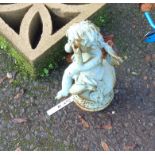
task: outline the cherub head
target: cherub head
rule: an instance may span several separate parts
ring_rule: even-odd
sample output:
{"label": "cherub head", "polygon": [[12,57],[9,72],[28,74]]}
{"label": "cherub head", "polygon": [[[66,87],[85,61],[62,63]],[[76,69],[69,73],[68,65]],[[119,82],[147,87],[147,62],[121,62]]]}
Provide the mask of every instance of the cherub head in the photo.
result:
{"label": "cherub head", "polygon": [[76,48],[80,47],[80,48],[84,50],[89,48],[103,48],[103,44],[104,40],[100,33],[100,29],[96,26],[90,21],[86,20],[87,21],[82,21],[71,26],[69,28],[66,33],[66,35],[68,38],[68,42],[65,46],[65,50],[67,53],[71,53],[72,51],[72,46],[74,46]]}

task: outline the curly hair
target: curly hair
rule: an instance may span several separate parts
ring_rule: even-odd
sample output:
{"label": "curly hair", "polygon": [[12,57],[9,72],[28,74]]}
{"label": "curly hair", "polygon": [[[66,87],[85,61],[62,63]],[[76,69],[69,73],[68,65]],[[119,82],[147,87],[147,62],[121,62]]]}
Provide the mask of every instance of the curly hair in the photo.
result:
{"label": "curly hair", "polygon": [[98,48],[96,47],[101,48],[103,48],[104,39],[103,38],[101,34],[100,35],[100,31],[99,27],[95,26],[91,21],[85,20],[87,21],[82,21],[78,23],[73,24],[75,25],[70,26],[66,33],[66,35],[68,38],[68,43],[69,41],[71,45],[72,44],[76,41],[79,41],[81,46],[87,47]]}

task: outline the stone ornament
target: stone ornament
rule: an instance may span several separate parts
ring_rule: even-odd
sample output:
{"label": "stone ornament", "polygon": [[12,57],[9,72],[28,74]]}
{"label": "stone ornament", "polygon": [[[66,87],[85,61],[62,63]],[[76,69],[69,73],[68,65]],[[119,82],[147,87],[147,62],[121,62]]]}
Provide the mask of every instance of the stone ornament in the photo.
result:
{"label": "stone ornament", "polygon": [[[69,28],[66,33],[68,40],[65,46],[65,51],[68,53],[73,53],[72,58],[72,62],[64,72],[62,80],[62,88],[57,94],[56,99],[60,99],[69,95],[70,93],[73,97],[73,99],[77,106],[84,110],[89,111],[98,111],[102,110],[108,106],[111,102],[114,96],[114,92],[113,89],[115,85],[116,80],[115,71],[113,65],[118,65],[123,61],[115,52],[112,47],[107,44],[104,40],[102,36],[98,27],[91,22],[87,20],[88,21],[82,21],[71,26]],[[103,48],[107,54],[104,60],[102,50]]]}
{"label": "stone ornament", "polygon": [[[39,3],[31,4],[26,4],[14,4],[0,5],[0,35],[4,36],[8,41],[12,43],[15,48],[33,65],[40,63],[35,63],[43,58],[48,57],[50,52],[54,51],[57,47],[55,46],[63,39],[65,32],[69,27],[72,23],[87,19],[97,11],[105,4],[96,4],[74,5],[61,4],[49,3],[43,4]],[[39,34],[39,38],[35,37]]]}

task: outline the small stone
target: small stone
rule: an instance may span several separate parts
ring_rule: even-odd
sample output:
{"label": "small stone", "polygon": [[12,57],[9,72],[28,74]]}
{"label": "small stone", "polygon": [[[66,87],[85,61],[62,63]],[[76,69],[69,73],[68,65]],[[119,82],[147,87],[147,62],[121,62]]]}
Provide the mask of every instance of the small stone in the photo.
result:
{"label": "small stone", "polygon": [[83,147],[83,149],[88,151],[89,149],[89,145],[88,144],[84,144]]}
{"label": "small stone", "polygon": [[131,151],[134,150],[134,149],[136,145],[134,144],[126,144],[123,149],[123,150],[127,151]]}
{"label": "small stone", "polygon": [[152,54],[152,59],[155,60],[155,54]]}
{"label": "small stone", "polygon": [[34,97],[30,97],[30,102],[33,103],[34,101]]}
{"label": "small stone", "polygon": [[114,111],[112,111],[113,116],[116,112]]}
{"label": "small stone", "polygon": [[12,79],[13,77],[11,73],[7,73],[7,75],[6,75],[8,79]]}
{"label": "small stone", "polygon": [[21,88],[20,87],[16,87],[16,92],[19,92]]}
{"label": "small stone", "polygon": [[114,92],[115,94],[119,93],[119,90],[117,89],[116,88]]}
{"label": "small stone", "polygon": [[153,80],[153,77],[149,76],[149,80]]}
{"label": "small stone", "polygon": [[153,125],[154,124],[150,122],[148,125],[152,127]]}
{"label": "small stone", "polygon": [[129,58],[126,56],[124,56],[124,59],[127,60]]}
{"label": "small stone", "polygon": [[129,69],[128,67],[127,72],[130,73],[130,68]]}
{"label": "small stone", "polygon": [[25,137],[26,140],[30,140],[30,135],[28,133]]}
{"label": "small stone", "polygon": [[127,123],[124,123],[124,126],[127,127],[129,126],[129,123],[125,122]]}
{"label": "small stone", "polygon": [[14,80],[12,78],[11,80],[10,78],[9,83],[12,84]]}
{"label": "small stone", "polygon": [[25,110],[24,108],[20,110],[20,114],[22,114],[26,111]]}
{"label": "small stone", "polygon": [[134,75],[138,75],[138,73],[137,72],[133,72],[130,74]]}
{"label": "small stone", "polygon": [[12,131],[11,134],[13,136],[15,136],[19,133],[16,131]]}
{"label": "small stone", "polygon": [[1,79],[0,77],[0,85],[6,78],[7,77],[2,77]]}
{"label": "small stone", "polygon": [[132,27],[133,29],[136,28],[136,25],[133,24]]}
{"label": "small stone", "polygon": [[126,81],[125,86],[127,89],[129,85]]}
{"label": "small stone", "polygon": [[151,56],[147,54],[144,59],[145,59],[146,62],[149,62],[151,60]]}
{"label": "small stone", "polygon": [[149,78],[146,76],[145,75],[143,79],[146,80]]}
{"label": "small stone", "polygon": [[33,133],[36,135],[38,135],[38,132],[36,131]]}
{"label": "small stone", "polygon": [[21,151],[21,148],[19,147],[17,147],[15,151]]}
{"label": "small stone", "polygon": [[40,149],[37,147],[32,150],[34,151],[38,151]]}
{"label": "small stone", "polygon": [[34,146],[33,145],[32,143],[30,146],[30,150],[32,150]]}
{"label": "small stone", "polygon": [[109,146],[106,142],[102,141],[101,140],[101,145],[104,151],[110,151]]}
{"label": "small stone", "polygon": [[63,143],[65,144],[63,145],[68,145],[69,143],[69,142],[65,140]]}

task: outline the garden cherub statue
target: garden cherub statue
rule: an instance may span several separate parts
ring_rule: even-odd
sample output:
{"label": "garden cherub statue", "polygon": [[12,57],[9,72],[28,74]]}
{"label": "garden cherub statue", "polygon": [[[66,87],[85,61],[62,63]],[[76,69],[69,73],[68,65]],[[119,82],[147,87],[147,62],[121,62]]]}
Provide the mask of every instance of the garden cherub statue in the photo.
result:
{"label": "garden cherub statue", "polygon": [[[109,105],[112,100],[114,96],[113,89],[116,81],[115,72],[113,64],[121,64],[122,60],[115,52],[104,40],[100,32],[100,29],[91,22],[87,20],[88,21],[82,21],[71,26],[67,31],[66,36],[68,37],[68,41],[65,46],[65,50],[68,54],[73,52],[72,58],[72,62],[64,72],[62,83],[62,88],[57,94],[56,99],[60,99],[67,96],[71,94],[75,103],[82,109],[88,111],[99,111],[103,109]],[[107,53],[106,59],[103,59],[102,52],[103,47]]]}

